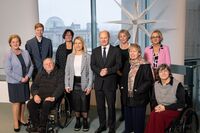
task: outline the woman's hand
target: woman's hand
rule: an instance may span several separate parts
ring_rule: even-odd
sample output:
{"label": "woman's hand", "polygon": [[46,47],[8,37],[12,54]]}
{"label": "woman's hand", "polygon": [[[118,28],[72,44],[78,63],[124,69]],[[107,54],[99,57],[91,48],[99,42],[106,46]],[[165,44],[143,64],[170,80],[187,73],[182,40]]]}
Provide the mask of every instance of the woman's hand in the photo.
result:
{"label": "woman's hand", "polygon": [[73,90],[69,87],[68,87],[64,89],[67,91],[65,92],[69,93]]}
{"label": "woman's hand", "polygon": [[86,88],[84,91],[86,95],[89,95],[92,89],[90,88]]}
{"label": "woman's hand", "polygon": [[155,112],[160,112],[165,111],[165,106],[160,104],[155,107]]}

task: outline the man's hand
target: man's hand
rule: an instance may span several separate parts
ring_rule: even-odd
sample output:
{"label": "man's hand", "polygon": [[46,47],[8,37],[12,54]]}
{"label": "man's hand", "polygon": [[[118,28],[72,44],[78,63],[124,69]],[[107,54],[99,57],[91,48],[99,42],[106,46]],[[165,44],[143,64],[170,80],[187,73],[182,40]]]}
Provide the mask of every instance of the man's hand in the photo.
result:
{"label": "man's hand", "polygon": [[48,97],[44,99],[46,100],[44,101],[48,101],[53,102],[55,101],[55,97]]}
{"label": "man's hand", "polygon": [[102,77],[107,75],[108,73],[108,69],[107,68],[103,68],[102,70],[101,68],[100,75],[101,77],[102,75]]}
{"label": "man's hand", "polygon": [[34,97],[34,102],[38,104],[42,103],[41,102],[41,100],[40,96],[36,95]]}

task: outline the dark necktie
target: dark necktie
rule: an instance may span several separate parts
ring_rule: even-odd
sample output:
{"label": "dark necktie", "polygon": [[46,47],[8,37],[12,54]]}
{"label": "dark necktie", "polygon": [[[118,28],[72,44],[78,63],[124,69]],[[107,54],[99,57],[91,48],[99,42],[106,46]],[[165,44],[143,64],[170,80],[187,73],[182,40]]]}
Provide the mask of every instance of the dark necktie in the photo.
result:
{"label": "dark necktie", "polygon": [[106,47],[104,47],[103,50],[103,61],[105,65],[106,62]]}

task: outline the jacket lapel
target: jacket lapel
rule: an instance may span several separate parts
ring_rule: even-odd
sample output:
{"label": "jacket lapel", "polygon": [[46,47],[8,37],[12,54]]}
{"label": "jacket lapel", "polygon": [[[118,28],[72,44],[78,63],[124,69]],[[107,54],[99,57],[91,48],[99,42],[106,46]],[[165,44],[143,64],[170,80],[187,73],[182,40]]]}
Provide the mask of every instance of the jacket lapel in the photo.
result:
{"label": "jacket lapel", "polygon": [[82,72],[84,68],[87,63],[86,60],[87,62],[86,57],[87,59],[86,54],[87,53],[83,53],[82,57],[81,68],[81,72]]}

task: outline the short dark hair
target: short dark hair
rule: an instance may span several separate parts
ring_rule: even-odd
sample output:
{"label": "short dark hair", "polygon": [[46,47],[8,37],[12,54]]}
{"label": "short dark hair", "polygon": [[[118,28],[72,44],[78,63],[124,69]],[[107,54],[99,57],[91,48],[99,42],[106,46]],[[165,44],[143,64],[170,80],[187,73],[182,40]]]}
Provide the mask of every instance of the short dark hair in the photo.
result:
{"label": "short dark hair", "polygon": [[159,75],[159,71],[161,71],[165,69],[167,69],[169,73],[169,77],[172,78],[173,77],[172,74],[170,67],[166,64],[163,64],[159,65],[156,71],[158,76],[158,81],[162,82],[161,81],[161,79]]}
{"label": "short dark hair", "polygon": [[66,29],[63,34],[62,36],[64,40],[66,35],[68,32],[70,32],[72,36],[72,40],[74,36],[74,32],[70,29]]}

